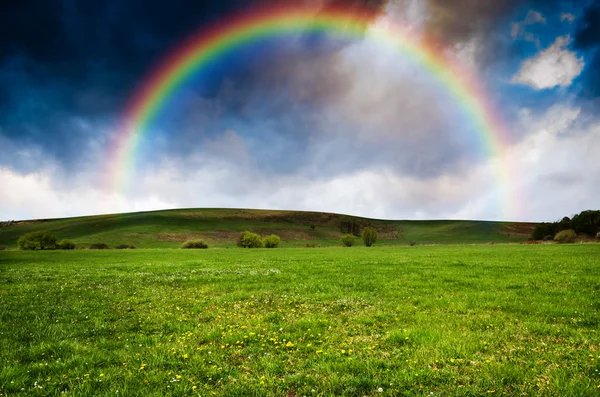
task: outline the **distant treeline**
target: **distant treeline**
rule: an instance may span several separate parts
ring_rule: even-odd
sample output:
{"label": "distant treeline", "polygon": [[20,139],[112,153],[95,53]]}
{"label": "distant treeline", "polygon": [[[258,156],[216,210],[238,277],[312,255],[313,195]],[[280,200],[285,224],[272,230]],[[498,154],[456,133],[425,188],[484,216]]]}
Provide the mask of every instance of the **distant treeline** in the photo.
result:
{"label": "distant treeline", "polygon": [[570,218],[566,216],[559,221],[548,223],[542,223],[538,224],[532,233],[532,238],[536,240],[547,240],[552,239],[560,232],[566,230],[572,230],[578,234],[586,235],[590,237],[595,237],[600,231],[600,210],[587,210]]}

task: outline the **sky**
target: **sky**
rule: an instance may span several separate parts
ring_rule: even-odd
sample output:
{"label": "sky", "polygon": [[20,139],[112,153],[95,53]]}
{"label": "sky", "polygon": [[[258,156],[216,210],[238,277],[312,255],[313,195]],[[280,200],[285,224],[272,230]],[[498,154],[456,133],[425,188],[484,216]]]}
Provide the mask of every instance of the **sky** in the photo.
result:
{"label": "sky", "polygon": [[[363,35],[344,38],[334,32],[317,34],[304,32],[274,36],[237,47],[186,79],[152,120],[134,152],[132,169],[111,171],[114,148],[132,99],[154,70],[187,39],[244,14],[283,4],[275,0],[201,2],[193,0],[84,2],[73,0],[25,0],[0,4],[0,220],[34,219],[174,208],[226,207],[324,211],[388,219],[470,219],[550,222],[588,209],[599,209],[600,182],[600,0],[301,0],[284,2],[316,15],[334,7],[370,16]],[[503,126],[505,139],[495,155],[482,145],[480,127],[444,86],[421,65],[377,39],[376,32],[396,27],[433,43],[435,51],[453,61],[486,92],[476,101],[487,100]],[[105,182],[120,178],[122,185]]]}

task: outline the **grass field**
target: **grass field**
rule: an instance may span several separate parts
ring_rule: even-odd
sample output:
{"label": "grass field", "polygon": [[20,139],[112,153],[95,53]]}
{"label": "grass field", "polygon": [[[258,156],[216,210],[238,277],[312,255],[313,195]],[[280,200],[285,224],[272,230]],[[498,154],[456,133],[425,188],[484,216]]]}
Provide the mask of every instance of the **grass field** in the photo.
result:
{"label": "grass field", "polygon": [[307,244],[325,246],[340,245],[340,221],[354,221],[362,227],[372,226],[378,229],[380,244],[391,245],[406,245],[412,242],[424,244],[431,243],[500,243],[525,241],[529,236],[536,224],[531,223],[441,220],[437,221],[411,221],[370,219],[329,213],[235,209],[179,209],[172,210],[31,221],[25,221],[9,224],[0,222],[0,245],[15,249],[18,237],[28,232],[39,230],[49,230],[60,239],[72,239],[80,248],[93,243],[105,243],[112,247],[122,244],[129,244],[141,248],[176,248],[190,238],[203,238],[213,247],[233,247],[241,231],[250,230],[263,235],[274,233],[281,236],[283,247],[301,247]]}
{"label": "grass field", "polygon": [[255,250],[217,249],[198,251],[175,250],[0,252],[0,395],[92,395],[157,396],[161,395],[246,396],[465,396],[502,395],[587,396],[600,394],[600,313],[600,244],[574,245],[464,245]]}

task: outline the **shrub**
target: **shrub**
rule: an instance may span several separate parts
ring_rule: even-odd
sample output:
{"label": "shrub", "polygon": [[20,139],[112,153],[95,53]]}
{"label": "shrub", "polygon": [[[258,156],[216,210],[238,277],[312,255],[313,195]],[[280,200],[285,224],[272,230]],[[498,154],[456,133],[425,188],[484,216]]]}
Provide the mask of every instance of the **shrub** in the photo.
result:
{"label": "shrub", "polygon": [[93,243],[95,244],[90,244],[89,249],[94,250],[104,250],[109,249],[108,245],[103,243]]}
{"label": "shrub", "polygon": [[348,247],[352,247],[355,243],[355,236],[351,234],[346,234],[341,237],[341,241],[344,246]]}
{"label": "shrub", "polygon": [[570,243],[574,243],[575,240],[577,236],[574,230],[569,229],[569,230],[562,231],[557,234],[554,239],[557,242],[563,244]]}
{"label": "shrub", "polygon": [[596,239],[600,241],[600,233],[599,231],[596,235]]}
{"label": "shrub", "polygon": [[377,241],[377,232],[375,228],[370,227],[366,227],[363,231],[361,236],[365,246],[370,247]]}
{"label": "shrub", "polygon": [[279,236],[272,234],[273,235],[266,236],[263,240],[262,242],[265,248],[277,248],[279,245],[281,240]]}
{"label": "shrub", "polygon": [[197,239],[193,240],[189,240],[183,243],[181,247],[183,249],[206,249],[209,247],[208,246],[204,240],[200,239]]}
{"label": "shrub", "polygon": [[136,247],[132,245],[124,244],[122,244],[115,247],[117,249],[135,249]]}
{"label": "shrub", "polygon": [[75,249],[75,245],[72,241],[68,240],[63,240],[58,243],[57,248],[61,250],[73,250]]}
{"label": "shrub", "polygon": [[2,251],[6,250],[6,247],[2,245],[0,245],[0,251]]}
{"label": "shrub", "polygon": [[263,244],[261,238],[258,234],[248,231],[244,231],[240,236],[237,243],[238,246],[244,248],[262,248]]}
{"label": "shrub", "polygon": [[551,235],[546,235],[545,237],[544,235],[543,241],[553,241],[554,239],[555,238]]}
{"label": "shrub", "polygon": [[46,231],[35,231],[22,235],[18,240],[18,245],[19,249],[24,250],[51,250],[56,248],[56,237],[50,233]]}

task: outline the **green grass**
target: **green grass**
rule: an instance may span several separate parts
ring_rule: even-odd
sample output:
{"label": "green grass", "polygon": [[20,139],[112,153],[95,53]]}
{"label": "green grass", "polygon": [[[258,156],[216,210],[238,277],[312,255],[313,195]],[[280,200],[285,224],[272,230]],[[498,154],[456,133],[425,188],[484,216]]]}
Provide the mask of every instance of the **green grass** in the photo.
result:
{"label": "green grass", "polygon": [[379,245],[406,245],[412,242],[423,244],[438,243],[496,243],[519,242],[527,239],[536,224],[529,223],[494,222],[476,221],[392,221],[362,218],[335,214],[310,212],[225,209],[181,209],[174,210],[120,214],[22,222],[0,228],[0,244],[15,249],[18,237],[28,232],[39,230],[49,230],[60,239],[70,239],[80,247],[95,243],[105,243],[112,247],[122,244],[129,244],[141,248],[176,248],[188,239],[203,238],[213,247],[233,247],[239,233],[248,230],[265,235],[273,233],[282,236],[282,247],[301,247],[307,244],[319,246],[340,246],[340,221],[351,220],[363,226],[374,226],[379,232]]}
{"label": "green grass", "polygon": [[401,247],[250,250],[239,249],[102,251],[0,252],[0,395],[61,395],[220,396],[466,396],[499,395],[590,396],[600,393],[600,339],[598,332],[600,317],[600,244],[574,245],[460,245]]}

